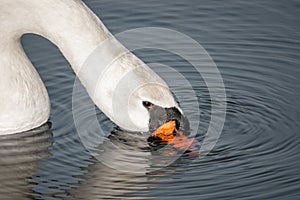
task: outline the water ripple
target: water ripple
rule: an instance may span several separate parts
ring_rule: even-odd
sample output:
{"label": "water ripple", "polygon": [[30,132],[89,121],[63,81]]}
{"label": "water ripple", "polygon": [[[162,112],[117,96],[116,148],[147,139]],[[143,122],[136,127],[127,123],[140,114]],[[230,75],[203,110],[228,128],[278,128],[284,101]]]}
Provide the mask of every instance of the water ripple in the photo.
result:
{"label": "water ripple", "polygon": [[[225,84],[227,97],[227,112],[225,125],[216,147],[206,156],[201,158],[184,155],[168,164],[168,159],[173,157],[151,152],[146,142],[146,135],[130,134],[117,130],[98,148],[104,150],[100,159],[92,156],[82,144],[75,127],[72,112],[72,92],[75,75],[56,47],[50,45],[49,41],[36,36],[26,35],[23,39],[24,47],[43,79],[49,92],[52,109],[51,120],[53,124],[51,131],[44,130],[23,135],[4,137],[0,137],[0,196],[14,199],[192,199],[298,199],[300,189],[299,166],[299,129],[300,108],[299,31],[298,1],[243,1],[233,2],[205,1],[178,1],[166,2],[154,0],[147,1],[127,0],[122,2],[86,0],[86,2],[104,22],[114,34],[132,28],[151,26],[161,26],[179,31],[188,35],[204,46],[216,63],[222,75]],[[171,67],[185,76],[195,91],[199,104],[201,122],[196,137],[201,141],[207,130],[210,121],[212,103],[218,103],[216,99],[211,99],[205,83],[188,62],[176,55],[156,49],[147,49],[134,52],[147,63],[160,63]],[[130,173],[107,166],[109,162],[125,169],[137,167],[150,169],[150,173]],[[96,110],[99,122],[109,134],[114,126],[100,111]],[[89,110],[80,110],[80,115],[88,127],[91,118]],[[193,105],[192,98],[183,95],[186,105]],[[168,165],[161,168],[166,162]]]}

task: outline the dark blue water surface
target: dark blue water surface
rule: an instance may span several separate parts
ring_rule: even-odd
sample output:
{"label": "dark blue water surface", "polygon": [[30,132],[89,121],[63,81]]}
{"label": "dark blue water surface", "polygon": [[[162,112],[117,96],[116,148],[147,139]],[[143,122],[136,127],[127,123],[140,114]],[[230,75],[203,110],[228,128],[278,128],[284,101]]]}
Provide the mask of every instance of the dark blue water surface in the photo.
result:
{"label": "dark blue water surface", "polygon": [[[0,141],[0,199],[222,199],[300,199],[300,70],[300,1],[295,0],[285,1],[260,0],[248,1],[167,1],[149,0],[145,1],[129,0],[122,1],[96,0],[83,1],[96,13],[113,34],[134,28],[147,27],[160,27],[172,29],[187,35],[202,45],[213,59],[221,73],[225,85],[227,98],[227,111],[225,124],[218,142],[212,151],[203,158],[183,156],[168,166],[150,173],[129,173],[110,168],[98,160],[87,151],[80,140],[73,121],[72,108],[72,93],[75,76],[69,65],[56,47],[48,41],[36,35],[25,35],[22,40],[25,50],[43,79],[48,90],[51,101],[52,113],[51,117],[52,129],[49,124],[34,131],[18,135],[2,137]],[[197,135],[199,141],[207,131],[210,119],[211,100],[205,84],[196,73],[189,69],[190,64],[178,56],[162,50],[147,49],[135,52],[146,63],[155,62],[170,66],[179,71],[189,80],[196,92],[199,103],[201,120]],[[123,139],[110,138],[112,142],[121,148],[130,148],[134,154],[141,156],[149,153],[143,138],[136,143],[134,134],[130,135],[125,135]],[[99,122],[107,126],[107,132],[112,130],[114,126],[99,112]],[[125,167],[138,161],[131,160],[125,155],[118,163]],[[103,158],[116,156],[117,153],[109,153]]]}

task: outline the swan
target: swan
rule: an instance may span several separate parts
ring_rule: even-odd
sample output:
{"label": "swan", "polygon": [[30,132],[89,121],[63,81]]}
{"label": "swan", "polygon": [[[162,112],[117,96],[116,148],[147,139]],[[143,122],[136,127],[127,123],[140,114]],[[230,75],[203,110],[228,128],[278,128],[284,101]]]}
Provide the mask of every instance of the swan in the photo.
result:
{"label": "swan", "polygon": [[[87,91],[92,100],[99,109],[120,127],[130,131],[148,131],[151,120],[149,111],[153,104],[160,109],[172,108],[174,113],[183,116],[183,112],[179,107],[166,83],[144,63],[132,53],[128,53],[126,48],[118,41],[112,35],[96,15],[80,0],[0,0],[1,4],[0,11],[0,128],[0,135],[10,134],[22,132],[36,128],[47,122],[50,116],[50,102],[47,91],[40,77],[24,51],[20,41],[23,34],[30,33],[39,35],[46,38],[58,47],[67,60]],[[82,74],[81,69],[91,53],[108,38],[112,39],[109,45],[104,45],[98,57],[99,62],[112,58],[116,52],[126,52],[123,56],[116,60],[107,68],[99,64],[84,69]],[[127,89],[135,92],[129,97],[124,98],[124,91],[114,91],[117,83],[130,73],[129,77],[131,82],[138,82],[141,87],[136,88],[137,85],[125,82]],[[130,123],[123,117],[115,114],[113,106],[119,103],[123,105],[118,107],[118,113],[128,113]],[[95,82],[95,73],[103,78]],[[160,118],[167,121],[165,112],[155,112],[165,115]]]}

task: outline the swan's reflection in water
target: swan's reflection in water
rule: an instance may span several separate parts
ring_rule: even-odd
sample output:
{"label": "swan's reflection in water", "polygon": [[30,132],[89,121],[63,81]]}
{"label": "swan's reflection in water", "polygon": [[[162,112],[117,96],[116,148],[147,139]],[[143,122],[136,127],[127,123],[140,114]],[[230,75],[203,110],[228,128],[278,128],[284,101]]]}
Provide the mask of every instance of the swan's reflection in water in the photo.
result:
{"label": "swan's reflection in water", "polygon": [[0,136],[0,199],[31,199],[29,194],[32,193],[31,189],[35,182],[32,177],[37,173],[37,168],[39,165],[39,161],[46,157],[50,155],[47,150],[51,143],[50,138],[52,138],[52,134],[49,130],[51,124],[46,124],[31,131],[26,132],[17,134],[10,135]]}
{"label": "swan's reflection in water", "polygon": [[181,163],[180,155],[165,155],[169,150],[168,148],[153,152],[151,150],[147,142],[148,134],[136,133],[127,133],[116,129],[109,137],[109,139],[99,146],[99,150],[97,155],[91,159],[92,164],[84,168],[89,172],[81,177],[83,179],[76,188],[69,191],[71,197],[70,199],[125,199],[143,199],[149,196],[149,191],[152,188],[156,188],[172,179],[174,174],[181,173],[182,165],[186,166],[188,162],[194,160],[189,158]]}
{"label": "swan's reflection in water", "polygon": [[104,142],[97,147],[93,148],[89,147],[88,149],[93,156],[100,162],[108,167],[118,171],[123,172],[135,174],[148,174],[154,172],[170,165],[174,162],[180,157],[183,152],[176,154],[169,154],[174,150],[171,145],[161,146],[155,149],[149,146],[147,140],[150,134],[148,133],[134,133],[130,132],[130,133],[120,130],[116,129],[111,134]]}
{"label": "swan's reflection in water", "polygon": [[151,155],[150,151],[149,146],[146,141],[147,141],[147,135],[140,133],[127,133],[120,130],[114,130],[108,138],[108,140],[105,140],[103,144],[99,145],[96,149],[89,150],[97,160],[108,167],[121,172],[134,173],[139,173],[144,174],[149,166],[149,159]]}
{"label": "swan's reflection in water", "polygon": [[[149,189],[156,188],[172,179],[174,174],[176,174],[180,168],[181,162],[177,159],[179,155],[164,155],[169,149],[163,149],[153,152],[150,148],[147,142],[148,134],[136,133],[128,133],[118,130],[114,130],[109,137],[105,139],[104,143],[98,146],[97,155],[93,157],[83,149],[73,132],[66,136],[71,144],[58,142],[52,145],[52,134],[49,129],[49,123],[32,131],[19,134],[5,136],[1,136],[0,141],[0,199],[78,199],[104,199],[102,198],[121,199],[142,199],[149,196]],[[67,138],[56,137],[56,140],[65,139]],[[61,157],[59,156],[67,153],[67,157]],[[186,167],[187,160],[183,162]]]}

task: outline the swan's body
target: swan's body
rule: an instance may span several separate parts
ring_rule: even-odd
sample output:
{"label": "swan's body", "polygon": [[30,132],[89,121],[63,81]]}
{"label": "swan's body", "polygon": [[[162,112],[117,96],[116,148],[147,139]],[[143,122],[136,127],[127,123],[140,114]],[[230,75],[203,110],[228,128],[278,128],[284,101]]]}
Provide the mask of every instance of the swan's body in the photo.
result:
{"label": "swan's body", "polygon": [[[149,115],[146,109],[142,106],[142,101],[150,101],[155,104],[164,107],[170,107],[177,106],[166,84],[151,70],[147,66],[143,68],[139,68],[138,73],[131,74],[131,79],[145,85],[149,83],[158,83],[162,86],[149,86],[139,89],[128,101],[125,108],[121,108],[120,112],[128,112],[132,122],[131,124],[125,123],[126,119],[118,118],[113,115],[112,101],[113,101],[112,93],[117,83],[131,70],[139,67],[143,62],[133,55],[128,54],[110,65],[108,69],[102,70],[96,70],[106,67],[100,65],[86,68],[84,73],[80,73],[80,69],[88,57],[99,44],[112,36],[102,23],[81,1],[75,0],[0,0],[0,92],[0,134],[8,134],[20,132],[32,129],[41,125],[49,119],[50,113],[50,103],[48,95],[44,85],[32,64],[24,52],[20,42],[21,36],[26,33],[32,33],[40,35],[48,39],[58,47],[69,62],[83,84],[86,88],[95,104],[113,121],[125,129],[137,131],[144,131],[148,130]],[[103,60],[117,52],[126,50],[120,43],[114,40],[111,45],[107,50],[105,58],[103,54],[99,55],[99,61]],[[91,80],[91,75],[94,75],[95,71],[99,71],[98,76],[103,76],[102,84],[95,86],[95,80]],[[121,102],[127,99],[122,99],[122,95],[116,100]],[[129,84],[128,87],[134,87]]]}

